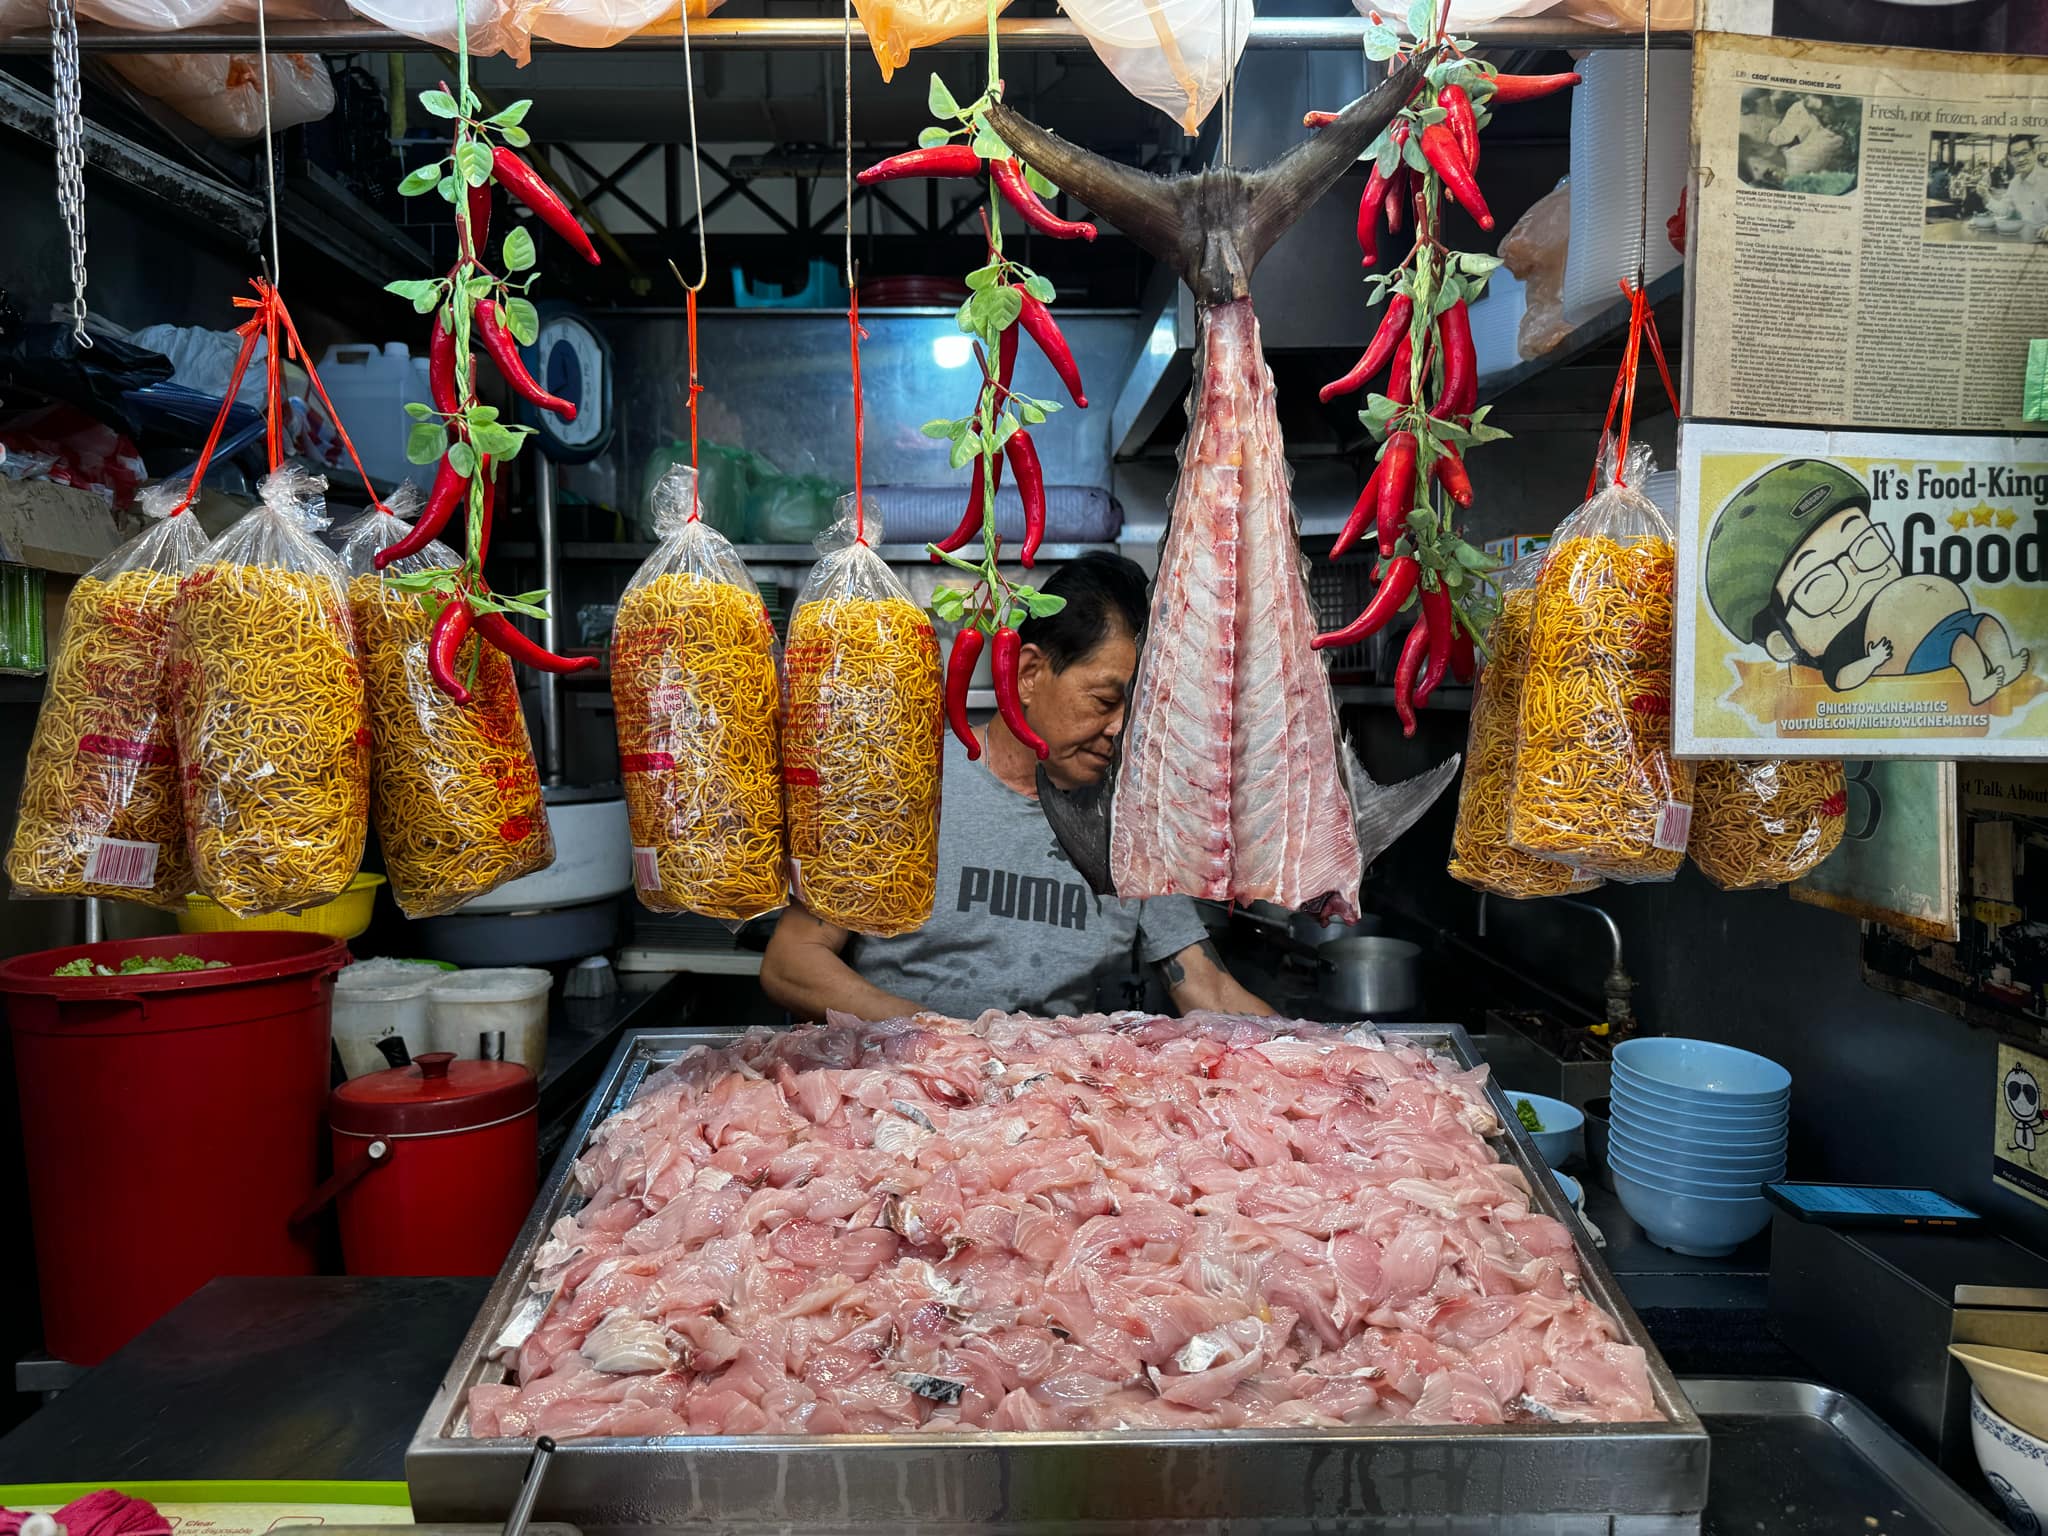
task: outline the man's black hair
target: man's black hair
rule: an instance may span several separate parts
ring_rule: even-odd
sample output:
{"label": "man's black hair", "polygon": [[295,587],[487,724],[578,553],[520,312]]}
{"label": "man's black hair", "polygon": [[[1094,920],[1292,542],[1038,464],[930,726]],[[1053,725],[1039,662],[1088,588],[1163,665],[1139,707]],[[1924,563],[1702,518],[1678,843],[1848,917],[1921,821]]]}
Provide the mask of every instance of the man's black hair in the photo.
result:
{"label": "man's black hair", "polygon": [[1021,642],[1039,647],[1057,673],[1085,657],[1110,636],[1114,625],[1136,638],[1142,636],[1148,615],[1147,579],[1142,568],[1129,558],[1106,551],[1092,551],[1062,565],[1041,587],[1044,592],[1066,598],[1065,608],[1052,617],[1028,619],[1018,626]]}
{"label": "man's black hair", "polygon": [[2010,136],[2008,144],[2008,155],[2022,141],[2028,144],[2030,148],[2038,148],[2038,140],[2036,135],[2031,133],[2021,133]]}

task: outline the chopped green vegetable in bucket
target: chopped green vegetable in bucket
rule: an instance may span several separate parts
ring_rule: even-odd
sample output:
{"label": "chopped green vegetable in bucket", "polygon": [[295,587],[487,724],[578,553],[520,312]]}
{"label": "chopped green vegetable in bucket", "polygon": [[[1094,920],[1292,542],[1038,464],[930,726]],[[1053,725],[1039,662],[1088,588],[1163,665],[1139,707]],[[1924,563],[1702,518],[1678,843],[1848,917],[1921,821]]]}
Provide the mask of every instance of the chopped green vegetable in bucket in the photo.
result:
{"label": "chopped green vegetable in bucket", "polygon": [[155,974],[227,968],[226,962],[202,959],[193,955],[181,953],[169,956],[132,955],[123,959],[116,970],[82,956],[56,968],[52,974],[57,977],[109,977],[119,975]]}
{"label": "chopped green vegetable in bucket", "polygon": [[1516,1103],[1516,1113],[1524,1128],[1531,1133],[1541,1133],[1544,1127],[1538,1114],[1527,1099],[1518,1099]]}

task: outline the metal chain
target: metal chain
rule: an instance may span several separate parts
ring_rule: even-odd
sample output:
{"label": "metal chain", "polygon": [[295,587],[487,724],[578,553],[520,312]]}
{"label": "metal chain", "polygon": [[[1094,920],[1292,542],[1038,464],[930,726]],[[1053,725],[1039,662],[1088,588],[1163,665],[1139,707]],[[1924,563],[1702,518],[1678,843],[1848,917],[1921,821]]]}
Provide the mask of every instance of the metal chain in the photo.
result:
{"label": "metal chain", "polygon": [[87,242],[84,213],[84,164],[80,66],[74,0],[47,0],[51,22],[54,113],[53,124],[56,143],[58,200],[67,235],[72,286],[73,338],[82,349],[94,346],[87,329]]}

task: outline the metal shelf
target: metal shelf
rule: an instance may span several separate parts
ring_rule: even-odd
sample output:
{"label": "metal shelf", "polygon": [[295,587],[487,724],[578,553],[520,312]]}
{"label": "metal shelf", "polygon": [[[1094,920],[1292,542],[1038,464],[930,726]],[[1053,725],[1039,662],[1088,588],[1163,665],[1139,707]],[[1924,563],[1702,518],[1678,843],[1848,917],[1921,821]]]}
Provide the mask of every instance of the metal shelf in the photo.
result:
{"label": "metal shelf", "polygon": [[[1391,686],[1369,685],[1336,685],[1333,690],[1339,705],[1356,704],[1393,706],[1395,692]],[[1443,685],[1436,690],[1422,707],[1428,710],[1447,710],[1469,712],[1474,690],[1468,686]]]}
{"label": "metal shelf", "polygon": [[[573,562],[639,564],[658,547],[652,542],[566,541],[561,546],[562,559]],[[819,556],[813,544],[736,544],[735,551],[744,562],[759,564],[812,564]],[[922,543],[884,543],[873,548],[889,564],[930,563],[929,549]],[[1064,543],[1042,544],[1037,557],[1051,561],[1071,560],[1094,550],[1117,550],[1114,543]],[[533,559],[538,551],[532,542],[508,542],[493,546],[493,553],[515,559]]]}
{"label": "metal shelf", "polygon": [[[691,23],[688,42],[693,49],[757,51],[816,51],[843,47],[843,22],[837,17],[713,17]],[[1457,29],[1486,47],[1562,49],[1640,48],[1643,33],[1558,19],[1512,18]],[[279,52],[430,52],[429,46],[409,36],[359,21],[277,21],[267,22],[268,46]],[[1244,45],[1256,49],[1358,51],[1368,22],[1362,17],[1256,17]],[[1001,47],[1014,51],[1086,53],[1090,45],[1074,24],[1063,18],[1002,18],[997,25]],[[173,33],[84,22],[77,29],[81,52],[161,52],[169,46]],[[259,40],[253,24],[237,24],[176,29],[175,46],[180,53],[255,52]],[[682,48],[681,30],[665,26],[624,39],[615,49],[668,52]],[[20,33],[0,39],[0,53],[50,55],[47,31]],[[927,46],[942,51],[981,52],[988,44],[980,30]],[[1690,28],[1653,32],[1652,46],[1689,49],[1693,36]],[[531,40],[534,51],[593,51],[569,48],[537,36]]]}
{"label": "metal shelf", "polygon": [[[1480,357],[1479,399],[1482,404],[1492,403],[1540,377],[1573,364],[1600,345],[1626,340],[1631,306],[1627,299],[1617,297],[1615,302],[1574,329],[1557,346],[1531,359],[1511,358],[1488,370],[1488,358]],[[1652,308],[1678,298],[1683,292],[1684,268],[1680,266],[1649,282],[1648,297]],[[1638,402],[1662,403],[1663,390],[1655,381],[1655,364],[1645,346],[1638,386]],[[1666,325],[1659,328],[1677,381],[1683,327]]]}

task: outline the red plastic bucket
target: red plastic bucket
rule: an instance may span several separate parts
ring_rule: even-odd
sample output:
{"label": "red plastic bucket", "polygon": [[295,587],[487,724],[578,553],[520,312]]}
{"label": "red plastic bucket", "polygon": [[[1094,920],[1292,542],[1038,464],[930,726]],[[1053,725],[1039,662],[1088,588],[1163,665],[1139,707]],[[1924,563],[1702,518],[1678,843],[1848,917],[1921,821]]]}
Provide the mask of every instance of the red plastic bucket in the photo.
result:
{"label": "red plastic bucket", "polygon": [[[329,1031],[334,975],[349,959],[344,944],[324,936],[280,931],[247,931],[110,942],[46,950],[0,963],[17,1072],[46,1348],[59,1359],[95,1365],[210,1279],[222,1275],[288,1275],[314,1272],[315,1252],[286,1220],[318,1184],[330,1055]],[[54,977],[52,971],[81,956],[113,968],[130,955],[180,955],[227,962],[227,969],[106,977]]]}

